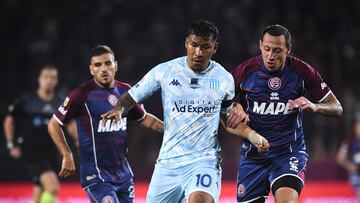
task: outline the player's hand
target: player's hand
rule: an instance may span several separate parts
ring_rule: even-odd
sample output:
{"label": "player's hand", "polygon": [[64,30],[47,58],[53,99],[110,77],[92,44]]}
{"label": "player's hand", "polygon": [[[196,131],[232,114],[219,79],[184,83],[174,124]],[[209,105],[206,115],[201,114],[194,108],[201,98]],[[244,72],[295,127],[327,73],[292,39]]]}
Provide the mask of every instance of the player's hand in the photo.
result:
{"label": "player's hand", "polygon": [[227,117],[227,126],[229,126],[231,128],[236,128],[236,126],[241,122],[249,123],[249,118],[245,111],[244,111],[242,107],[239,103],[235,103],[234,107],[228,112]]}
{"label": "player's hand", "polygon": [[10,149],[9,148],[9,153],[11,157],[15,159],[19,159],[22,155],[22,151],[21,151],[20,147],[14,147]]}
{"label": "player's hand", "polygon": [[116,124],[118,122],[122,119],[121,118],[123,110],[123,108],[121,107],[115,107],[114,109],[105,113],[101,115],[102,119],[102,124],[105,125],[105,121],[108,119],[114,119]]}
{"label": "player's hand", "polygon": [[249,135],[248,140],[257,148],[258,152],[263,153],[269,151],[270,146],[267,140],[262,136],[254,131],[252,131]]}
{"label": "player's hand", "polygon": [[312,112],[316,112],[318,108],[317,109],[317,105],[313,103],[306,98],[302,96],[294,100],[288,100],[288,101],[290,105],[291,110],[299,108],[302,110],[306,110]]}
{"label": "player's hand", "polygon": [[59,175],[61,177],[67,177],[73,175],[75,172],[75,165],[72,153],[68,153],[63,156],[61,172],[60,170]]}
{"label": "player's hand", "polygon": [[349,173],[353,174],[357,174],[358,169],[356,165],[357,164],[351,163],[350,163],[346,165],[346,169],[347,169]]}

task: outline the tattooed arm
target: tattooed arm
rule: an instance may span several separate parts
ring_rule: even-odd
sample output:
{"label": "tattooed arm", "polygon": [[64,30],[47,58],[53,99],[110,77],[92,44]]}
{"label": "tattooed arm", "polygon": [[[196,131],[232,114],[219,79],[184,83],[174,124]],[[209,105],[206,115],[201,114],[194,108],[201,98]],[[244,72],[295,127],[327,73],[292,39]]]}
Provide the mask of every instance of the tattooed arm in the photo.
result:
{"label": "tattooed arm", "polygon": [[121,115],[124,113],[126,113],[133,108],[136,104],[136,103],[130,95],[129,93],[126,93],[120,97],[114,109],[105,113],[101,116],[103,120],[103,121],[107,119],[113,118],[116,120],[114,121],[119,121],[121,119]]}

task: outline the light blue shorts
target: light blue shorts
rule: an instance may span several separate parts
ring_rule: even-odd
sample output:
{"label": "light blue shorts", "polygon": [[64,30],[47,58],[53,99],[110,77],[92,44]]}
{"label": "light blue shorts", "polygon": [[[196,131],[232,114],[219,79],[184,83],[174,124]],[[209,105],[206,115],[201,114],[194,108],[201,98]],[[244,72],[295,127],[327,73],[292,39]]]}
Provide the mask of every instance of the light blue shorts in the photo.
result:
{"label": "light blue shorts", "polygon": [[209,194],[213,197],[215,203],[219,202],[219,198],[221,189],[221,174],[222,172],[219,160],[215,159],[202,159],[200,160],[179,168],[174,169],[163,163],[159,162],[155,165],[155,167],[149,188],[146,201],[148,203],[179,203],[184,202],[184,199],[189,197],[192,192],[199,191],[205,192]]}

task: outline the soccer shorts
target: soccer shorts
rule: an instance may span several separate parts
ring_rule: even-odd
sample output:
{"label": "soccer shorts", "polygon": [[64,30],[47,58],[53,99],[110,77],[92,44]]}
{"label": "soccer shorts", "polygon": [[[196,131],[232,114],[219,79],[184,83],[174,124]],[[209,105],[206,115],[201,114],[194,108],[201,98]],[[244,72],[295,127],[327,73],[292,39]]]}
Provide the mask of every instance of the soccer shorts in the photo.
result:
{"label": "soccer shorts", "polygon": [[169,165],[159,162],[156,164],[150,184],[146,201],[148,203],[178,203],[183,202],[186,197],[187,200],[191,193],[198,191],[206,192],[212,196],[215,203],[218,203],[221,189],[221,173],[222,173],[219,160],[213,159],[202,159],[195,162],[175,169],[168,167]]}
{"label": "soccer shorts", "polygon": [[85,191],[91,203],[99,203],[103,202],[110,203],[132,203],[134,198],[134,184],[132,178],[128,181],[123,183],[116,184],[112,183],[97,183],[84,188]]}
{"label": "soccer shorts", "polygon": [[302,151],[281,155],[278,157],[267,157],[259,159],[253,159],[242,156],[240,162],[238,169],[237,186],[237,202],[250,202],[262,198],[267,198],[270,190],[275,182],[283,177],[288,178],[289,176],[290,183],[285,183],[292,185],[299,185],[300,181],[300,192],[304,184],[305,170],[307,159],[307,152]]}
{"label": "soccer shorts", "polygon": [[40,176],[44,173],[49,171],[53,171],[55,174],[58,168],[58,165],[56,161],[56,159],[51,160],[49,159],[50,160],[45,160],[29,162],[27,160],[26,165],[30,174],[31,175],[33,184],[41,187],[40,178]]}
{"label": "soccer shorts", "polygon": [[357,197],[360,197],[360,175],[358,174],[352,174],[349,176],[349,180],[356,193]]}

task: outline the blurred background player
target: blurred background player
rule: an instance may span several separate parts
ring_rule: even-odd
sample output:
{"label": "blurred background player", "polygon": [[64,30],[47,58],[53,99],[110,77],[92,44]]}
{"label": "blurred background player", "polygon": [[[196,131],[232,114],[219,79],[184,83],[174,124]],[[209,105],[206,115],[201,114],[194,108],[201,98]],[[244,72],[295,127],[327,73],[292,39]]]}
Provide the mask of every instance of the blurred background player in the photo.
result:
{"label": "blurred background player", "polygon": [[343,167],[348,171],[349,177],[350,182],[353,187],[355,192],[356,192],[357,199],[360,203],[360,147],[360,114],[359,116],[358,114],[353,127],[353,131],[350,138],[342,143],[337,154],[337,163]]}
{"label": "blurred background player", "polygon": [[[147,203],[183,202],[185,197],[191,203],[205,203],[218,202],[221,189],[221,180],[222,172],[220,164],[221,160],[220,153],[221,149],[218,140],[218,130],[220,117],[225,121],[225,116],[231,108],[234,95],[234,82],[232,76],[219,64],[211,59],[218,49],[218,29],[213,23],[203,20],[199,20],[190,25],[185,41],[187,56],[177,58],[156,66],[145,75],[141,81],[120,98],[114,110],[102,115],[104,119],[114,118],[119,120],[123,114],[136,107],[136,103],[144,100],[161,89],[162,102],[164,111],[165,131],[163,141],[147,194]],[[222,122],[227,130],[234,134],[248,138],[261,151],[266,151],[268,147],[267,141],[261,136],[243,124],[239,125],[237,129],[230,129],[226,126],[226,122]],[[239,120],[234,117],[233,121]]]}
{"label": "blurred background player", "polygon": [[[57,167],[58,154],[55,146],[48,135],[47,126],[49,121],[53,114],[61,103],[63,99],[55,90],[58,83],[58,70],[53,66],[49,65],[43,67],[40,72],[38,79],[38,90],[27,93],[16,99],[14,103],[9,106],[7,115],[4,121],[4,129],[8,148],[10,156],[15,159],[22,158],[26,163],[28,167],[34,183],[32,197],[32,202],[37,203],[47,203],[54,202],[59,189],[59,181],[55,171]],[[76,137],[74,125],[69,125],[69,132]]]}
{"label": "blurred background player", "polygon": [[90,72],[93,78],[73,90],[65,100],[63,104],[53,116],[48,127],[50,135],[63,156],[62,167],[59,175],[65,177],[72,175],[75,171],[75,167],[72,153],[63,135],[61,125],[68,123],[72,119],[76,119],[78,132],[80,153],[80,172],[81,184],[91,202],[102,202],[129,203],[133,202],[134,194],[134,189],[133,174],[127,160],[126,132],[127,124],[127,118],[137,122],[142,126],[161,133],[163,132],[163,123],[157,118],[146,112],[142,105],[138,105],[119,121],[108,119],[102,124],[100,115],[113,108],[116,104],[119,97],[124,94],[130,89],[130,85],[115,80],[115,75],[118,69],[117,62],[115,59],[113,51],[107,46],[99,45],[90,50]]}
{"label": "blurred background player", "polygon": [[[342,106],[320,75],[313,67],[297,58],[288,55],[292,47],[290,32],[284,27],[280,25],[271,25],[264,30],[259,41],[261,56],[255,56],[242,63],[232,72],[235,82],[237,96],[245,98],[250,121],[249,126],[265,137],[270,142],[270,150],[265,154],[259,154],[252,144],[246,139],[240,148],[242,157],[238,169],[237,202],[264,202],[271,188],[276,202],[296,202],[304,185],[304,174],[308,156],[306,150],[302,122],[303,111],[308,111],[328,116],[342,116]],[[303,96],[306,91],[307,97]]]}

